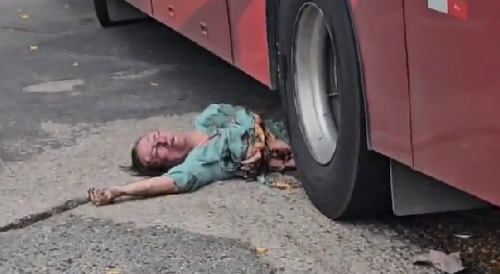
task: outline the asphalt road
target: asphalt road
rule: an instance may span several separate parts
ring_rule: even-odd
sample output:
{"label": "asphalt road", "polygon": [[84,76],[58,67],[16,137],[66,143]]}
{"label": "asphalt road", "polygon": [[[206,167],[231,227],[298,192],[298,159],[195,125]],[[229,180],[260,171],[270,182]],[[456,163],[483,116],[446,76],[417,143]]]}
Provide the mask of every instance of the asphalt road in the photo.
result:
{"label": "asphalt road", "polygon": [[[26,216],[49,209],[67,200],[83,196],[87,188],[126,183],[134,178],[118,170],[118,165],[128,163],[129,149],[134,140],[147,131],[159,128],[189,129],[194,115],[212,102],[241,104],[272,116],[279,116],[279,98],[256,82],[190,42],[157,23],[152,22],[104,30],[98,26],[89,0],[1,0],[0,5],[0,156],[6,166],[0,166],[0,227]],[[476,235],[492,235],[476,224],[489,227],[495,236],[499,218],[491,212],[474,214],[474,218],[485,215],[489,218],[468,222],[467,216],[447,214],[434,217],[377,220],[354,223],[335,223],[320,215],[308,201],[301,189],[281,191],[255,183],[229,181],[216,184],[193,194],[122,203],[101,208],[84,205],[22,229],[0,232],[0,273],[103,273],[113,267],[124,273],[229,273],[351,274],[386,273],[434,273],[433,269],[413,266],[410,261],[413,255],[429,248],[464,249],[473,245],[453,237],[454,233],[472,233]],[[471,258],[470,263],[478,262],[488,265],[493,255],[488,255],[484,261]],[[258,246],[269,250],[263,254],[255,254]]]}

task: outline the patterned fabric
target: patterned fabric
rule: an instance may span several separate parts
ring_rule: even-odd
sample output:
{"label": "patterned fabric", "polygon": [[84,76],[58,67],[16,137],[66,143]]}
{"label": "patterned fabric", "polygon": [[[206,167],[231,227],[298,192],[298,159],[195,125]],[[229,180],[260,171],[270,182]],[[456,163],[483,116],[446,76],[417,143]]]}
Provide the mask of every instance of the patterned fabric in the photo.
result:
{"label": "patterned fabric", "polygon": [[[173,179],[181,192],[191,192],[217,181],[237,177],[243,177],[249,179],[259,179],[259,181],[268,181],[266,165],[266,161],[271,157],[283,159],[291,155],[285,156],[269,148],[269,142],[276,138],[288,142],[288,137],[286,133],[284,124],[270,120],[264,122],[255,120],[259,117],[242,107],[225,104],[211,104],[204,111],[195,117],[194,124],[196,129],[209,135],[212,139],[208,144],[193,150],[182,164],[171,169],[163,175]],[[257,144],[261,146],[258,151],[265,157],[249,165],[242,164],[248,157],[247,152],[249,147],[253,147]],[[244,166],[250,167],[245,171]]]}

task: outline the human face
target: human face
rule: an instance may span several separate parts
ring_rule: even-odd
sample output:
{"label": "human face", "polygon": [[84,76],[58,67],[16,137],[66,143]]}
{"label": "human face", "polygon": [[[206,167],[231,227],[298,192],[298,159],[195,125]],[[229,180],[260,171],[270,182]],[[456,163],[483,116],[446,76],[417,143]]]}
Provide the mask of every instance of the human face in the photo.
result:
{"label": "human face", "polygon": [[187,138],[183,135],[179,133],[164,131],[157,131],[153,132],[150,132],[140,139],[137,145],[137,149],[138,155],[141,161],[145,166],[158,167],[171,167],[181,163],[186,157],[189,151],[188,146]]}

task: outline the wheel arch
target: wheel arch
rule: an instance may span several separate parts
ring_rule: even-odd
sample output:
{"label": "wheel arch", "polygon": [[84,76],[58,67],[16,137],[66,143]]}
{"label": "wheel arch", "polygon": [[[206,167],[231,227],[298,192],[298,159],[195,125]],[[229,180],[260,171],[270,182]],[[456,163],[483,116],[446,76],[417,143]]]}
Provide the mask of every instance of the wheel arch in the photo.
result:
{"label": "wheel arch", "polygon": [[372,150],[371,144],[370,125],[369,107],[367,93],[367,87],[365,79],[365,72],[362,54],[361,49],[361,45],[358,34],[354,18],[354,9],[353,4],[358,1],[346,0],[347,4],[349,8],[348,10],[349,16],[351,22],[351,26],[353,33],[354,43],[356,48],[355,49],[358,61],[358,73],[359,73],[358,77],[360,82],[361,90],[361,95],[364,114],[366,141],[367,149]]}

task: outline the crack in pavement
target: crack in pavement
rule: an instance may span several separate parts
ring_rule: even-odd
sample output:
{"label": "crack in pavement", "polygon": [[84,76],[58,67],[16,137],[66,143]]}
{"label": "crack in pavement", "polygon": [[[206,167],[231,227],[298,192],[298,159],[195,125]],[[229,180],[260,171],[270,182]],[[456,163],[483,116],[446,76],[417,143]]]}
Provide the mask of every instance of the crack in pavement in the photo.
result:
{"label": "crack in pavement", "polygon": [[8,30],[20,32],[35,34],[39,34],[54,35],[60,35],[64,33],[62,33],[46,31],[32,30],[31,30],[25,27],[4,26],[3,26],[0,26],[0,30]]}
{"label": "crack in pavement", "polygon": [[18,230],[23,229],[41,221],[43,221],[55,216],[74,209],[80,206],[87,204],[90,200],[86,197],[82,198],[69,199],[62,203],[43,211],[25,216],[12,222],[0,227],[0,233],[7,232],[13,230]]}

